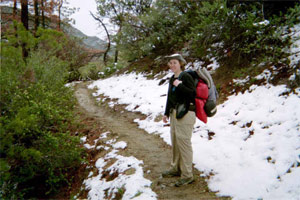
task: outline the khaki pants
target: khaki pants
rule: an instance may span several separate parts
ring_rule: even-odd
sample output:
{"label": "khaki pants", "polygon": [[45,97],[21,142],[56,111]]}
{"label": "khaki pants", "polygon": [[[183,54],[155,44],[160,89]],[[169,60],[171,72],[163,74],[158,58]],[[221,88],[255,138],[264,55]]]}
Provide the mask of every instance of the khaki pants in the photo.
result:
{"label": "khaki pants", "polygon": [[194,124],[195,124],[196,119],[195,112],[189,111],[184,117],[180,119],[176,119],[176,112],[177,111],[173,110],[170,115],[171,131],[171,141],[172,145],[173,157],[171,165],[172,169],[173,170],[181,172],[181,178],[188,178],[193,177],[193,169],[192,165],[193,159],[193,152],[191,142],[191,138]]}

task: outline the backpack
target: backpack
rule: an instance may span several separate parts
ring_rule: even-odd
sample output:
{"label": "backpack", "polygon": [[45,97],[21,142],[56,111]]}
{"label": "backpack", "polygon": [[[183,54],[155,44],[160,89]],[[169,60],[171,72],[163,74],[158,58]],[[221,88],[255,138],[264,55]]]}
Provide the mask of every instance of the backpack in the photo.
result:
{"label": "backpack", "polygon": [[217,111],[217,100],[219,96],[210,73],[208,72],[206,68],[198,68],[197,70],[195,69],[190,69],[185,72],[189,73],[192,76],[195,81],[196,91],[196,97],[195,101],[196,111],[196,116],[202,121],[206,123],[207,121],[206,117],[202,115],[204,110],[207,117],[211,117],[215,115]]}

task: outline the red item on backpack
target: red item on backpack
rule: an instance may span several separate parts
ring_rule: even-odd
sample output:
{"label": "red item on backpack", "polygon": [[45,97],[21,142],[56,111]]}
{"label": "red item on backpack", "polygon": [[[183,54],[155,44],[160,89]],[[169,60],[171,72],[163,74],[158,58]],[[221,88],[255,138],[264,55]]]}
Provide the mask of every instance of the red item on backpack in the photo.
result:
{"label": "red item on backpack", "polygon": [[208,97],[208,88],[207,84],[205,84],[200,78],[197,84],[196,91],[195,105],[196,111],[196,116],[197,118],[205,123],[207,123],[207,115],[204,109],[204,106]]}

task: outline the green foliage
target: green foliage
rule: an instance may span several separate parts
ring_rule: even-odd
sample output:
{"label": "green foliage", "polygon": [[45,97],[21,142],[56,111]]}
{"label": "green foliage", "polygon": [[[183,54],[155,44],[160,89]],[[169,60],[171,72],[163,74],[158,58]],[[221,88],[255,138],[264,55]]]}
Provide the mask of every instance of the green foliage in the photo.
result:
{"label": "green foliage", "polygon": [[[79,146],[79,138],[72,136],[68,131],[69,126],[73,123],[73,110],[75,103],[72,91],[68,88],[64,86],[68,77],[68,64],[59,53],[62,49],[60,42],[52,42],[52,40],[57,41],[63,36],[60,33],[49,31],[40,32],[39,38],[32,37],[31,33],[25,31],[21,26],[16,33],[7,36],[7,40],[2,41],[0,81],[0,105],[1,109],[0,122],[0,165],[1,169],[0,174],[0,182],[1,186],[0,199],[14,199],[43,198],[59,190],[60,187],[69,181],[68,176],[71,172],[80,166],[82,159],[83,151]],[[29,57],[24,61],[22,57],[22,50],[20,45],[25,42],[30,53]]]}
{"label": "green foliage", "polygon": [[[8,40],[7,40],[9,44],[10,45],[15,47],[25,45],[26,50],[30,50],[34,48],[36,44],[36,40],[34,38],[33,34],[27,31],[23,25],[14,21],[13,23],[13,27],[17,28],[17,32],[13,31],[9,34],[6,34]],[[13,29],[14,31],[14,28],[12,28]]]}
{"label": "green foliage", "polygon": [[138,191],[134,196],[133,198],[140,196],[140,195],[144,193],[142,191]]}
{"label": "green foliage", "polygon": [[99,75],[100,69],[102,67],[98,66],[100,65],[94,62],[91,62],[86,65],[82,67],[78,70],[80,74],[80,80],[96,80],[100,78],[100,73]]}
{"label": "green foliage", "polygon": [[88,54],[85,50],[80,44],[81,41],[75,38],[71,38],[67,36],[60,32],[54,30],[48,29],[43,29],[39,28],[37,34],[38,48],[43,51],[47,51],[47,54],[54,56],[67,63],[67,67],[66,69],[70,72],[68,77],[68,81],[79,80],[79,73],[78,69],[85,65],[89,62]]}
{"label": "green foliage", "polygon": [[[106,65],[103,63],[101,63],[91,62],[86,65],[82,67],[78,70],[80,74],[80,80],[96,80],[100,78],[104,78],[110,75],[127,66],[127,62],[120,58],[118,63],[114,63],[111,58]],[[122,58],[123,56],[124,55],[119,56]]]}
{"label": "green foliage", "polygon": [[300,70],[295,69],[293,75],[292,79],[290,79],[288,85],[291,89],[295,89],[299,87],[300,87]]}
{"label": "green foliage", "polygon": [[123,185],[122,187],[117,189],[117,195],[116,193],[117,199],[122,199],[122,198],[126,191]]}
{"label": "green foliage", "polygon": [[291,43],[291,39],[287,34],[289,30],[294,24],[296,19],[295,12],[300,12],[299,7],[292,9],[285,17],[281,16],[274,16],[267,21],[263,17],[261,10],[262,4],[257,2],[247,3],[237,3],[229,9],[224,1],[216,1],[212,2],[203,2],[203,6],[198,10],[198,14],[195,16],[196,24],[192,29],[191,33],[186,36],[191,42],[193,55],[204,60],[208,60],[214,57],[218,60],[220,64],[229,67],[247,67],[259,64],[263,62],[267,64],[275,64],[281,62],[288,64],[288,55],[285,49],[289,47]]}
{"label": "green foliage", "polygon": [[121,63],[111,63],[109,64],[99,73],[101,77],[106,77],[110,75],[123,68],[125,66]]}
{"label": "green foliage", "polygon": [[173,1],[168,0],[166,1],[156,1],[152,7],[147,9],[145,12],[137,16],[132,16],[129,12],[122,28],[122,34],[120,34],[118,39],[120,47],[130,60],[138,59],[142,57],[153,53],[158,54],[162,53],[163,54],[171,52],[177,49],[183,45],[185,41],[184,34],[189,31],[188,24],[188,20],[187,16],[182,13],[184,12],[180,10]]}
{"label": "green foliage", "polygon": [[250,67],[236,68],[233,72],[232,78],[236,78],[240,79],[245,77],[248,76],[254,77],[260,74],[262,72],[259,69],[254,66]]}
{"label": "green foliage", "polygon": [[[221,34],[224,34],[224,38],[230,38],[231,35],[222,32],[226,28],[225,24],[223,27],[222,23],[230,20],[226,18],[229,11],[226,7],[225,2],[217,1],[215,3],[203,2],[203,6],[198,9],[194,19],[195,25],[191,29],[191,33],[187,35],[188,38],[191,42],[192,48],[195,54],[200,57],[205,57],[209,52],[209,45],[215,44],[215,49],[222,45],[221,40]],[[213,50],[210,51],[214,52]]]}
{"label": "green foliage", "polygon": [[24,62],[21,56],[22,54],[22,46],[23,44],[28,51],[38,51],[42,52],[42,54],[46,53],[49,57],[53,56],[67,63],[65,68],[69,71],[68,78],[69,81],[78,80],[80,75],[78,71],[79,68],[87,64],[89,61],[88,53],[81,44],[81,42],[79,39],[70,37],[61,32],[55,30],[38,28],[38,30],[35,37],[20,24],[14,23],[14,27],[16,27],[16,30],[13,28],[5,34],[6,40],[2,44],[8,48],[5,50],[4,54],[17,53],[15,57],[16,60],[12,59],[11,61],[7,60],[10,56],[4,57],[6,62],[16,62],[11,66],[19,66],[17,65],[13,65],[20,62]]}
{"label": "green foliage", "polygon": [[137,16],[141,15],[143,13],[150,7],[152,0],[142,0],[144,1],[129,0],[123,1],[125,0],[96,0],[97,6],[98,14],[100,17],[109,18],[111,23],[116,27],[118,27],[118,30],[116,34],[113,38],[113,42],[117,43],[116,44],[115,48],[116,46],[115,62],[117,62],[118,58],[118,53],[122,45],[120,45],[121,39],[123,36],[123,29],[125,25],[129,20],[130,19],[134,19],[136,15]]}
{"label": "green foliage", "polygon": [[262,2],[255,1],[251,2],[246,2],[236,1],[230,2],[222,0],[210,1],[175,1],[168,0],[164,1],[156,1],[152,2],[151,6],[145,7],[141,13],[135,13],[133,8],[123,10],[122,16],[122,30],[115,39],[119,45],[119,49],[126,54],[127,58],[132,61],[148,56],[155,58],[158,56],[180,51],[184,48],[188,51],[190,57],[209,63],[212,58],[216,59],[221,65],[226,67],[231,70],[256,66],[260,64],[269,65],[274,65],[279,63],[290,64],[288,59],[289,54],[287,50],[291,44],[290,30],[299,20],[300,7],[295,2],[295,7],[290,9],[283,14],[274,15],[266,20]]}

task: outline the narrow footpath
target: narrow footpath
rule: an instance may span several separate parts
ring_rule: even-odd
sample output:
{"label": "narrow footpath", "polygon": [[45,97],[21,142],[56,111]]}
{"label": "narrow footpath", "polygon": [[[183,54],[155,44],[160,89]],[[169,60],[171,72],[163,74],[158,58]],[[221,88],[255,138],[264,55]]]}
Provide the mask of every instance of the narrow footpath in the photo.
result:
{"label": "narrow footpath", "polygon": [[171,156],[171,147],[166,144],[158,135],[153,135],[149,134],[143,130],[138,128],[137,124],[132,121],[135,119],[144,117],[143,115],[136,113],[126,111],[122,112],[113,110],[107,106],[101,105],[97,105],[95,98],[91,95],[91,91],[87,89],[86,83],[80,83],[75,86],[75,95],[79,103],[81,109],[89,116],[97,119],[105,129],[113,133],[117,134],[119,139],[127,143],[127,147],[124,154],[131,155],[144,162],[143,168],[144,170],[144,177],[152,182],[152,190],[158,195],[158,199],[183,200],[183,199],[190,200],[205,199],[209,200],[218,199],[231,199],[229,198],[224,198],[216,197],[215,193],[210,192],[204,179],[205,178],[200,177],[200,172],[194,169],[194,174],[197,180],[192,184],[180,187],[175,187],[174,184],[177,180],[177,178],[162,178],[161,173],[169,167]]}

